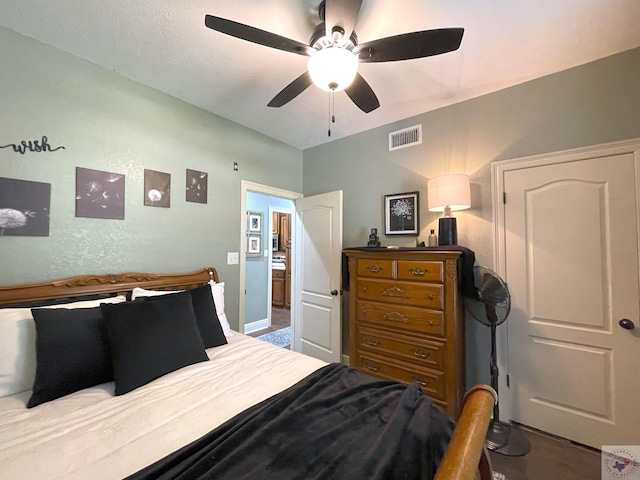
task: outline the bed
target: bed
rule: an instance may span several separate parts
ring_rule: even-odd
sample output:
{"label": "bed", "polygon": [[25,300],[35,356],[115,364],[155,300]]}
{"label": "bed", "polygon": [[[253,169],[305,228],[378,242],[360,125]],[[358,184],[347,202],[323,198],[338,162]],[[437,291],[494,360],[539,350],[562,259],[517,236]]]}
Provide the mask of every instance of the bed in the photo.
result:
{"label": "bed", "polygon": [[[84,275],[57,281],[0,288],[0,478],[23,479],[271,478],[265,473],[288,457],[285,467],[300,463],[297,471],[282,470],[275,478],[385,478],[384,467],[397,472],[409,465],[410,471],[424,465],[417,478],[435,478],[437,480],[491,478],[491,468],[483,444],[496,393],[480,384],[469,391],[454,429],[451,419],[442,420],[442,428],[434,419],[442,417],[416,387],[378,380],[343,365],[329,364],[230,330],[224,311],[224,286],[213,267],[183,274],[124,273],[114,275]],[[405,421],[400,437],[416,429],[416,438],[422,436],[418,417],[425,414],[433,432],[426,440],[435,458],[406,457],[415,446],[400,447],[397,453],[392,453],[392,443],[386,439],[368,446],[356,435],[361,428],[368,438],[377,436],[365,429],[384,416],[384,424]],[[181,322],[180,332],[173,332],[173,322],[158,341],[162,345],[151,344],[146,332],[141,347],[133,341],[147,319],[156,331],[165,328],[165,319],[188,310],[188,322]],[[371,413],[371,398],[419,405],[414,416],[399,420],[396,410]],[[190,343],[197,335],[205,352],[182,359],[184,366],[163,365],[181,345]],[[85,354],[82,364],[73,367],[84,370],[72,379],[60,381],[62,365]],[[110,379],[99,377],[98,356],[108,339]],[[215,332],[206,332],[200,322],[202,311],[211,316],[209,303],[214,304]],[[382,456],[392,457],[393,466],[375,466],[376,475],[352,472],[367,472]],[[108,329],[84,338],[86,324]],[[355,458],[366,459],[347,473],[339,470]],[[76,343],[72,349],[55,344],[71,336]],[[310,435],[305,429],[319,422],[321,433]],[[281,415],[297,410],[308,417],[292,418]],[[302,432],[282,434],[284,424]],[[336,426],[325,428],[323,422],[338,418]],[[342,438],[341,426],[355,421],[349,428],[342,428],[349,435]],[[189,323],[191,330],[183,335],[183,323]],[[210,477],[199,470],[218,472]]]}

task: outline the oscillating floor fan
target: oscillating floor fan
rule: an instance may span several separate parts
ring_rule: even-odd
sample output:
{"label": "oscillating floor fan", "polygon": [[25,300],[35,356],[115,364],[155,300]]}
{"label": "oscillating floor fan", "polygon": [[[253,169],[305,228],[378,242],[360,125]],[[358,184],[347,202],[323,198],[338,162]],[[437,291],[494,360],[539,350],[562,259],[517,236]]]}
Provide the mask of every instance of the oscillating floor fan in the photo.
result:
{"label": "oscillating floor fan", "polygon": [[[475,298],[467,298],[467,310],[478,322],[491,328],[491,355],[490,359],[491,387],[498,393],[498,379],[499,373],[497,363],[496,334],[496,327],[506,321],[510,312],[511,300],[510,294],[506,284],[496,273],[486,267],[476,265],[473,270],[474,274]],[[496,403],[488,431],[485,444],[487,448],[498,453],[511,456],[521,456],[527,454],[530,450],[530,444],[520,429],[511,424],[500,421],[499,412],[499,403]]]}

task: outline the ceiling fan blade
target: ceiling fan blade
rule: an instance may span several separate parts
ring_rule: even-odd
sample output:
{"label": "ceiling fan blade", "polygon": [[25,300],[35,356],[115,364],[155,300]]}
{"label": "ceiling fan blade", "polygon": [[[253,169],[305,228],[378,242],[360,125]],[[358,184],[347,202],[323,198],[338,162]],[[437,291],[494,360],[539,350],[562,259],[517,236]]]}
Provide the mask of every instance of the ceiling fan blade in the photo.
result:
{"label": "ceiling fan blade", "polygon": [[332,38],[332,31],[334,26],[340,26],[344,31],[342,43],[348,41],[353,31],[361,8],[362,0],[325,0],[325,18],[326,34],[328,38]]}
{"label": "ceiling fan blade", "polygon": [[437,55],[457,50],[461,44],[464,28],[445,28],[408,33],[376,40],[357,45],[352,51],[359,57],[359,62],[385,62],[414,59]]}
{"label": "ceiling fan blade", "polygon": [[261,45],[301,55],[308,56],[312,55],[315,51],[312,47],[297,41],[284,37],[253,27],[230,20],[210,15],[205,15],[205,25],[209,28],[222,33],[244,40]]}
{"label": "ceiling fan blade", "polygon": [[377,97],[370,86],[358,72],[356,76],[352,83],[345,90],[350,99],[365,113],[369,113],[381,106]]}
{"label": "ceiling fan blade", "polygon": [[268,104],[269,107],[280,107],[291,101],[309,87],[313,83],[308,71],[301,75],[279,92]]}

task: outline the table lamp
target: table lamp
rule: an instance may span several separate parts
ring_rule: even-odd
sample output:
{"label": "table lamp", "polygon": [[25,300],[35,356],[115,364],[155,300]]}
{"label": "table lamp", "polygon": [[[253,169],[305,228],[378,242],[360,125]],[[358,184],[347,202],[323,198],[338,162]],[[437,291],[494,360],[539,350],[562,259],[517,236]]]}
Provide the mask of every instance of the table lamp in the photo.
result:
{"label": "table lamp", "polygon": [[470,208],[470,186],[469,177],[464,174],[450,174],[429,179],[427,184],[428,202],[428,207],[429,211],[438,212],[443,212],[443,216],[439,220],[439,226],[438,245],[457,245],[457,233],[456,218],[452,216],[452,211],[461,210]]}

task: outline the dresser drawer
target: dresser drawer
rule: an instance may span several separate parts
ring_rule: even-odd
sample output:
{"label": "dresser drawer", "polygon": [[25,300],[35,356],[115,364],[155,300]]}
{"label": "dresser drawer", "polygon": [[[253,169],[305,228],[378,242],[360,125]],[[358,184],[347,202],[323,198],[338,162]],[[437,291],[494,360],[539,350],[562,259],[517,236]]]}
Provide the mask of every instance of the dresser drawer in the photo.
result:
{"label": "dresser drawer", "polygon": [[419,383],[425,393],[431,397],[441,400],[446,400],[446,387],[444,374],[423,369],[401,362],[396,362],[392,359],[379,357],[361,351],[359,362],[355,367],[366,373],[383,378],[388,378],[397,380],[406,383],[410,383],[415,382]]}
{"label": "dresser drawer", "polygon": [[404,305],[411,305],[419,307],[442,310],[443,306],[444,289],[443,285],[411,282],[389,281],[380,281],[373,279],[362,279],[358,281],[357,293],[358,298],[384,302],[392,302]]}
{"label": "dresser drawer", "polygon": [[273,269],[272,272],[272,278],[285,278],[285,270]]}
{"label": "dresser drawer", "polygon": [[359,323],[363,322],[393,330],[424,333],[430,335],[445,336],[445,330],[444,313],[440,311],[427,310],[419,308],[393,304],[363,301],[357,301],[356,306],[356,317],[355,321]]}
{"label": "dresser drawer", "polygon": [[397,280],[415,280],[431,282],[443,282],[444,278],[444,262],[432,261],[398,260],[397,263]]}
{"label": "dresser drawer", "polygon": [[424,340],[382,331],[376,329],[358,326],[356,329],[356,338],[357,348],[361,350],[366,350],[384,356],[390,355],[403,358],[418,365],[443,371],[446,345],[439,342]]}
{"label": "dresser drawer", "polygon": [[357,261],[356,274],[360,277],[371,277],[387,279],[393,279],[393,260],[377,259],[358,259]]}

